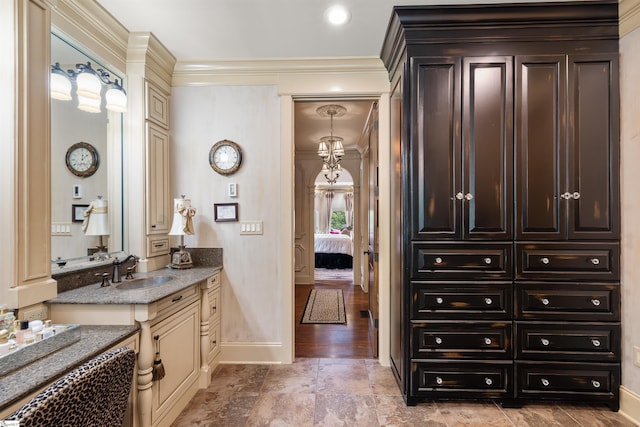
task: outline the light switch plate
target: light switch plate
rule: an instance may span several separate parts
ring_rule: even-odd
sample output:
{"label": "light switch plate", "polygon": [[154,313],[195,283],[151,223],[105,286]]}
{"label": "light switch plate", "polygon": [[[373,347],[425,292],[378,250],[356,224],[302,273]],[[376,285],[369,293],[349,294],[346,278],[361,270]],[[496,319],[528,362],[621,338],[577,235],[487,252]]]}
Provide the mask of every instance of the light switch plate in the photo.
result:
{"label": "light switch plate", "polygon": [[240,235],[263,235],[263,221],[244,221],[240,223]]}
{"label": "light switch plate", "polygon": [[238,188],[236,183],[229,183],[228,186],[228,196],[231,197],[237,197],[237,194]]}

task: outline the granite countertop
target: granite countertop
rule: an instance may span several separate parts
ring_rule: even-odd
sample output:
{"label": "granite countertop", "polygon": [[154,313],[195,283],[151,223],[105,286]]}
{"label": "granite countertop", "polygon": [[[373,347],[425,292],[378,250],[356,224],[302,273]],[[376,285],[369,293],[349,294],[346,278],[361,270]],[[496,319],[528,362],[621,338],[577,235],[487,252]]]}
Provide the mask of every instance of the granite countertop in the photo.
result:
{"label": "granite countertop", "polygon": [[12,404],[56,380],[80,365],[106,351],[120,341],[132,336],[138,332],[139,326],[89,326],[81,325],[80,330],[80,340],[72,344],[33,362],[0,378],[0,412]]}
{"label": "granite countertop", "polygon": [[173,280],[157,285],[153,285],[138,289],[118,289],[116,285],[125,284],[129,282],[123,278],[121,283],[116,283],[106,287],[101,287],[99,282],[61,293],[56,297],[46,302],[50,304],[149,304],[189,287],[210,277],[222,269],[218,267],[196,267],[189,269],[180,270],[165,268],[146,273],[134,273],[134,279],[164,276],[173,276]]}

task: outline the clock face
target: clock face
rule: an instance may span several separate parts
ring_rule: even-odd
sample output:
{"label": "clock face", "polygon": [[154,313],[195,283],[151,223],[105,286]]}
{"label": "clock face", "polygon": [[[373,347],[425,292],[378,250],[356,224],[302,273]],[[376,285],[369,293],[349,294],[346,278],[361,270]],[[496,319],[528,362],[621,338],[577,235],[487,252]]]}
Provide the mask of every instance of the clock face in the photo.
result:
{"label": "clock face", "polygon": [[84,142],[81,142],[74,144],[67,150],[66,157],[66,163],[67,167],[75,176],[86,177],[93,175],[97,171],[99,163],[99,159],[97,151],[92,145]]}
{"label": "clock face", "polygon": [[211,149],[209,157],[209,161],[212,168],[217,172],[224,175],[228,175],[233,173],[239,169],[242,161],[242,153],[240,147],[234,142],[227,140],[223,140],[216,143]]}

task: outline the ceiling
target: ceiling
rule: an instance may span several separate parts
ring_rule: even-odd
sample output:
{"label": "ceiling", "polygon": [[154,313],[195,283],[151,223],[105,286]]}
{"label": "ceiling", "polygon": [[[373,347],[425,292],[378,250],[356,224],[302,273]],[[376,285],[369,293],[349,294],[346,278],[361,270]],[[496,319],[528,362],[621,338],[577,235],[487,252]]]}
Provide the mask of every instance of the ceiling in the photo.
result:
{"label": "ceiling", "polygon": [[[177,59],[184,62],[202,60],[229,59],[378,57],[394,4],[421,5],[476,3],[505,3],[494,0],[248,0],[96,0],[130,31],[149,31],[155,34]],[[329,134],[328,119],[319,117],[314,110],[329,101],[317,102],[296,102],[295,115],[295,142],[297,150],[316,150],[319,138]],[[335,119],[335,134],[345,138],[345,149],[353,148],[362,130],[372,102],[340,101],[349,110],[345,116]],[[339,27],[331,26],[324,18],[325,9],[336,4],[342,4],[350,10],[351,18],[346,25]],[[509,3],[545,1],[541,0],[509,0]]]}

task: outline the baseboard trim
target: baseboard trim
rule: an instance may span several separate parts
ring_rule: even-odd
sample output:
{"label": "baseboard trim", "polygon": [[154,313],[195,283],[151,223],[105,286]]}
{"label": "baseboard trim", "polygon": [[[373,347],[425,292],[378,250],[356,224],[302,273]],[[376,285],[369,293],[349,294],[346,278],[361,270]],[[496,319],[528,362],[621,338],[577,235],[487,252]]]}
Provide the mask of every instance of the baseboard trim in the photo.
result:
{"label": "baseboard trim", "polygon": [[640,425],[640,395],[625,387],[621,385],[620,390],[620,413],[633,422],[638,425]]}
{"label": "baseboard trim", "polygon": [[220,364],[278,364],[289,363],[290,356],[286,356],[282,343],[222,343],[221,348]]}

